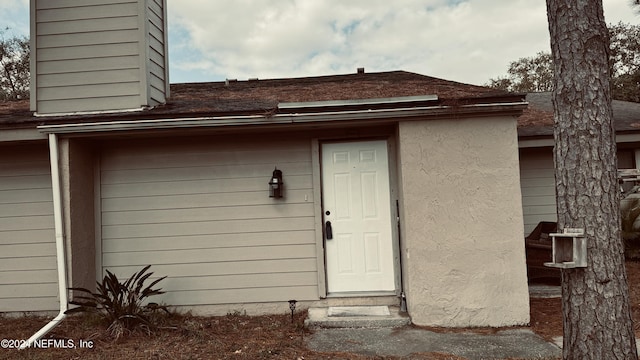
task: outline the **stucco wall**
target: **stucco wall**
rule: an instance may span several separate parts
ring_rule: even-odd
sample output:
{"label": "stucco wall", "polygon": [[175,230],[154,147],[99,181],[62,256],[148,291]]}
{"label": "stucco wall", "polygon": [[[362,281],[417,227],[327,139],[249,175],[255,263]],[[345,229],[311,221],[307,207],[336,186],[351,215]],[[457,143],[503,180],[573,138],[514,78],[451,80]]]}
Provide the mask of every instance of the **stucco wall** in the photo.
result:
{"label": "stucco wall", "polygon": [[65,240],[68,251],[68,279],[71,287],[82,287],[94,290],[96,281],[95,262],[96,258],[95,253],[94,179],[94,164],[95,160],[91,146],[82,140],[59,139],[60,154],[61,180],[63,188],[64,223]]}
{"label": "stucco wall", "polygon": [[408,310],[413,322],[418,325],[461,327],[474,326],[505,326],[529,323],[529,306],[525,259],[523,225],[515,118],[494,118],[401,122],[398,129],[402,207],[402,221],[405,292],[407,296]]}

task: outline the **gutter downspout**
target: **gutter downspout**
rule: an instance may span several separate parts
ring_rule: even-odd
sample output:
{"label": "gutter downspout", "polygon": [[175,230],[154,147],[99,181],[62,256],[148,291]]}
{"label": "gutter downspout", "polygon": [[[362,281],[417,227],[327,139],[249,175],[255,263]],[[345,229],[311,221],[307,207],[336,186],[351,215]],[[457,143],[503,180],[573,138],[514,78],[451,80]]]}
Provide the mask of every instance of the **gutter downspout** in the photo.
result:
{"label": "gutter downspout", "polygon": [[34,342],[40,339],[60,323],[66,316],[65,312],[68,310],[68,299],[66,261],[66,252],[64,240],[63,211],[61,198],[62,190],[60,180],[59,164],[58,141],[56,134],[49,134],[49,143],[53,197],[55,238],[56,242],[56,254],[58,275],[59,293],[60,309],[58,315],[21,345],[20,349],[31,347]]}

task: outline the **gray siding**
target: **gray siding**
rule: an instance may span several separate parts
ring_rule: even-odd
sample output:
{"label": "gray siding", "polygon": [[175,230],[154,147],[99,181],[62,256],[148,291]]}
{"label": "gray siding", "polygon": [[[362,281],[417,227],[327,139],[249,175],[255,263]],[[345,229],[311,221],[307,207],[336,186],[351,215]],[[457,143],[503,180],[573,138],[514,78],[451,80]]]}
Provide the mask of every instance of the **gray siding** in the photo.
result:
{"label": "gray siding", "polygon": [[[36,36],[32,43],[34,63],[35,88],[32,92],[32,110],[42,114],[90,111],[107,111],[124,110],[156,105],[165,101],[166,83],[166,71],[163,11],[157,14],[153,11],[163,10],[163,1],[145,0],[103,0],[53,1],[36,0],[32,14]],[[153,6],[146,5],[153,2]]]}
{"label": "gray siding", "polygon": [[147,61],[147,70],[149,87],[149,92],[148,96],[150,105],[156,105],[165,102],[165,97],[169,96],[168,89],[169,85],[168,72],[168,65],[166,36],[165,32],[167,28],[165,22],[165,9],[163,1],[159,0],[147,0],[147,27],[148,31],[147,38],[148,42],[147,46],[149,55]]}
{"label": "gray siding", "polygon": [[[311,147],[308,141],[283,141],[276,143],[256,141],[216,142],[185,144],[148,143],[131,146],[120,145],[104,152],[101,166],[102,250],[102,268],[126,277],[149,263],[156,275],[170,276],[161,285],[167,292],[161,300],[174,305],[224,304],[313,299],[318,299],[314,206],[312,186]],[[267,183],[275,165],[283,171],[286,193],[283,199],[269,199]]]}
{"label": "gray siding", "polygon": [[[520,150],[520,169],[523,209],[524,217],[525,235],[528,235],[540,221],[557,221],[554,166],[552,148],[544,149],[524,149]],[[635,168],[633,153],[633,149],[619,149],[617,152],[618,164],[618,169]]]}
{"label": "gray siding", "polygon": [[0,146],[0,312],[17,311],[33,311],[54,310],[58,308],[57,285],[51,180],[47,149],[46,145],[42,147]]}
{"label": "gray siding", "polygon": [[553,157],[551,149],[534,150],[520,150],[520,169],[524,224],[524,230],[525,236],[529,234],[540,221],[557,221],[555,191],[555,183]]}

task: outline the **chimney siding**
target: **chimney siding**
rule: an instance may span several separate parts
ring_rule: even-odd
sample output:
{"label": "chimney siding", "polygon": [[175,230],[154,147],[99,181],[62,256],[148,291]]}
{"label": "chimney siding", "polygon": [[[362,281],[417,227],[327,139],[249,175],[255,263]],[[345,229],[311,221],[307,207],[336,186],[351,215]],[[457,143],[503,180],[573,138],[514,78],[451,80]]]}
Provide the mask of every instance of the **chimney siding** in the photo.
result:
{"label": "chimney siding", "polygon": [[41,115],[66,113],[131,110],[163,104],[169,95],[166,32],[166,0],[31,0],[31,110]]}

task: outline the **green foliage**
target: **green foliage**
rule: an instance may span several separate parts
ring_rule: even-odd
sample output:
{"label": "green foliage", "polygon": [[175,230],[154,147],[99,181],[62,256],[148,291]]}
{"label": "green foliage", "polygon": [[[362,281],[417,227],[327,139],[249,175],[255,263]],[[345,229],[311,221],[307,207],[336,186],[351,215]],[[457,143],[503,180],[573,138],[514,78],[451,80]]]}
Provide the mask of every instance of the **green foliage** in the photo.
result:
{"label": "green foliage", "polygon": [[141,329],[149,333],[154,327],[153,316],[156,311],[161,309],[168,312],[165,306],[154,303],[144,303],[149,297],[165,293],[159,289],[152,288],[167,276],[156,279],[146,286],[145,282],[154,272],[147,272],[149,265],[133,275],[123,283],[112,273],[108,270],[102,281],[97,283],[97,291],[93,292],[85,288],[69,288],[71,290],[86,294],[77,296],[69,303],[80,306],[65,312],[68,314],[78,312],[88,312],[97,313],[109,323],[108,330],[117,338],[128,332]]}
{"label": "green foliage", "polygon": [[616,99],[636,102],[640,102],[640,25],[631,25],[620,22],[615,25],[609,25],[610,41],[610,54],[611,82],[613,97]]}
{"label": "green foliage", "polygon": [[29,97],[30,54],[29,39],[25,37],[11,36],[13,37],[4,37],[8,28],[0,32],[0,100],[14,100]]}
{"label": "green foliage", "polygon": [[538,92],[551,91],[553,88],[553,64],[551,54],[547,52],[538,52],[535,57],[524,58],[511,62],[506,77],[495,79],[490,79],[489,87],[516,92]]}
{"label": "green foliage", "polygon": [[[611,91],[614,99],[627,101],[640,102],[640,25],[633,25],[620,22],[617,24],[608,26],[609,31],[610,49],[609,55],[611,79]],[[522,58],[510,63],[506,76],[490,79],[486,86],[497,89],[516,92],[535,92],[552,91],[554,71],[552,58],[550,52],[538,52],[535,56]]]}

